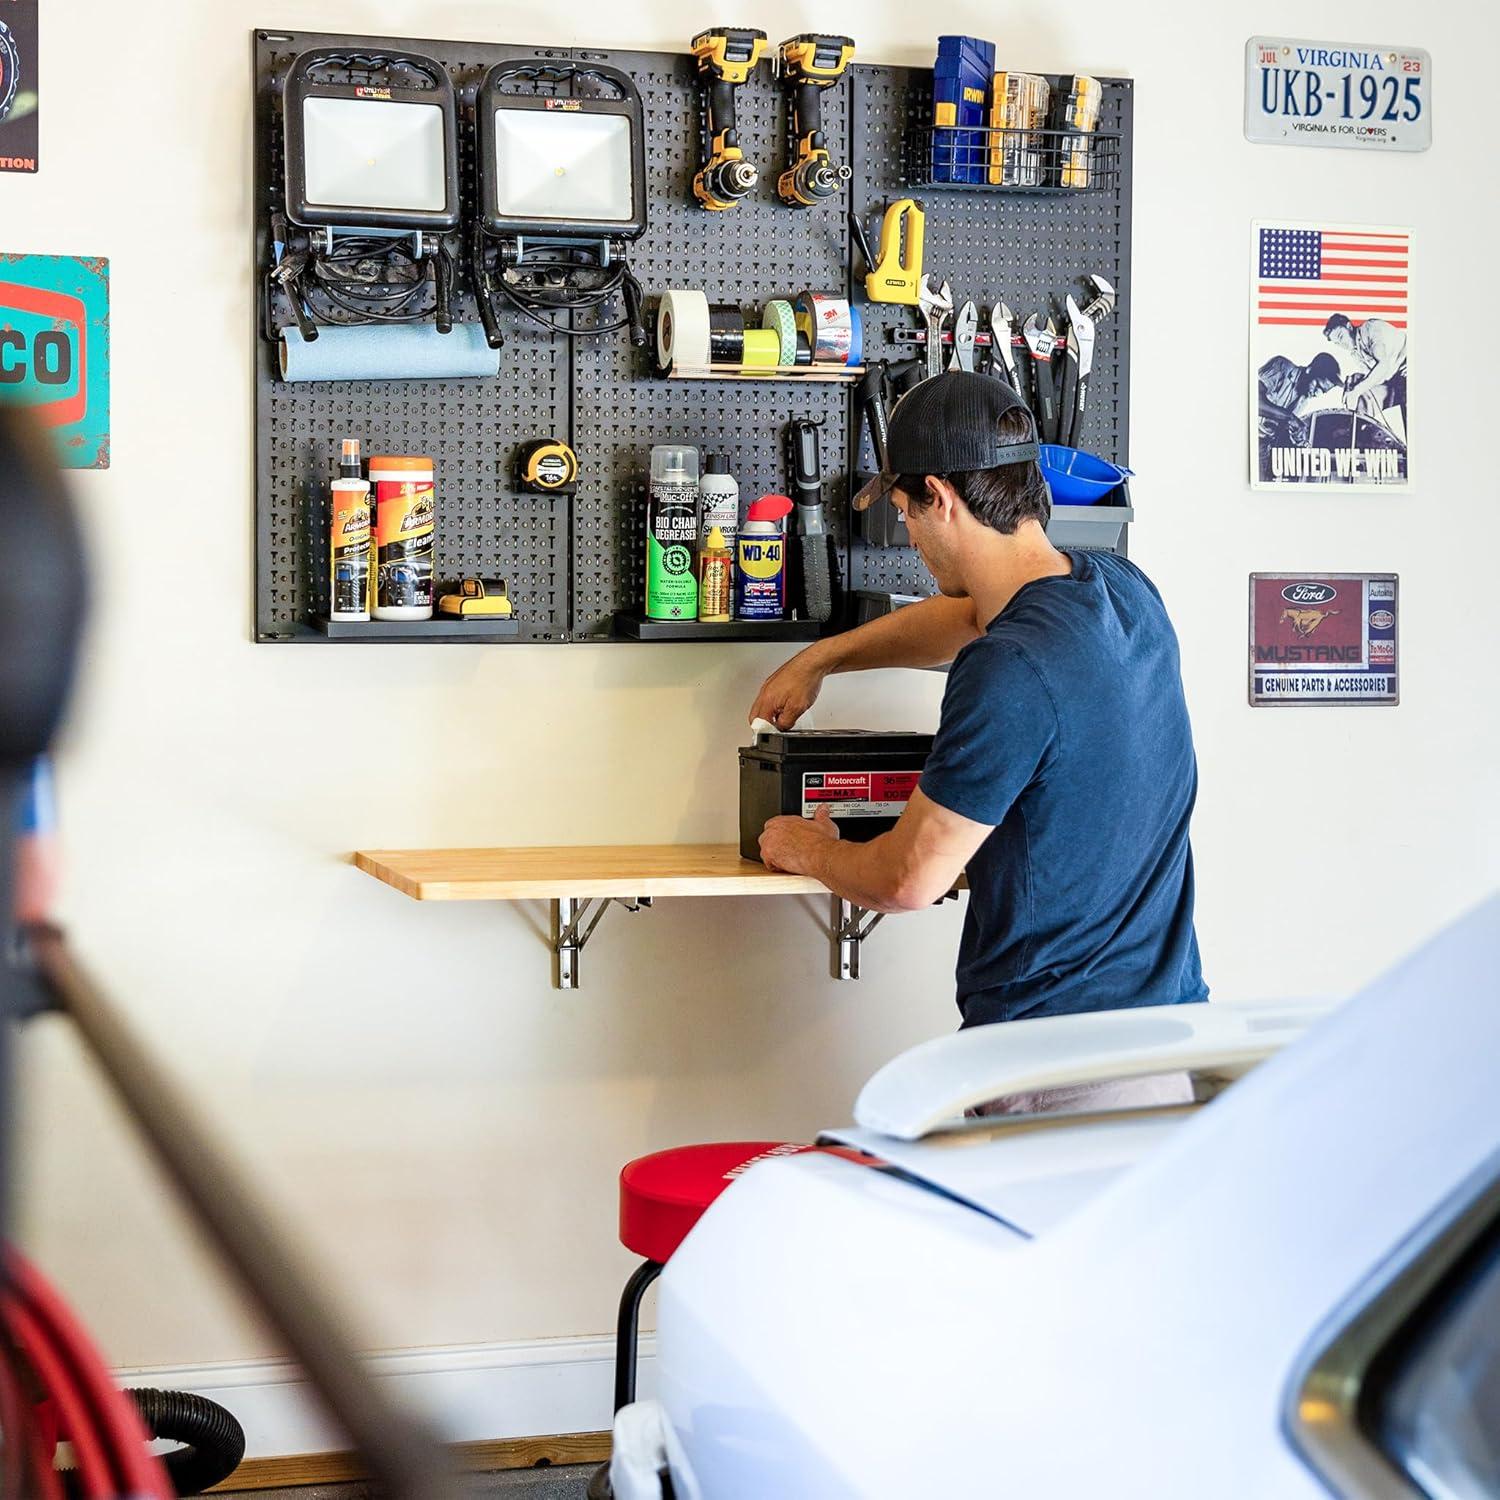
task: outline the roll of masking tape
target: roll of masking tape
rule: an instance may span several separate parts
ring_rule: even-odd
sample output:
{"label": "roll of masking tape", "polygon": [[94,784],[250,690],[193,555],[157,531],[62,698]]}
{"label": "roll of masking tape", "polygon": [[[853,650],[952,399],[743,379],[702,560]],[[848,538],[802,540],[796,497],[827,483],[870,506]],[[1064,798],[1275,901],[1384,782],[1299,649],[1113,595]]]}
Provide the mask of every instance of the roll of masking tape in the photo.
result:
{"label": "roll of masking tape", "polygon": [[710,363],[714,365],[739,365],[745,362],[745,318],[738,306],[712,305],[709,310],[710,330]]}
{"label": "roll of masking tape", "polygon": [[282,380],[291,383],[315,381],[472,378],[497,376],[500,366],[500,351],[488,347],[481,324],[458,323],[445,335],[429,324],[322,327],[315,341],[305,341],[295,324],[282,331],[279,348],[279,367]]}
{"label": "roll of masking tape", "polygon": [[796,363],[796,341],[797,329],[794,309],[790,302],[782,299],[772,299],[763,308],[762,327],[775,332],[779,338],[779,365],[790,366]]}
{"label": "roll of masking tape", "polygon": [[814,363],[847,364],[852,342],[852,322],[850,305],[847,299],[834,293],[805,291],[796,300],[796,318],[798,330],[804,334],[812,345]]}
{"label": "roll of masking tape", "polygon": [[659,303],[657,323],[657,356],[659,366],[664,370],[676,365],[703,368],[710,364],[710,318],[709,305],[703,291],[688,289],[670,289],[663,294]]}
{"label": "roll of masking tape", "polygon": [[777,368],[781,362],[781,340],[776,330],[761,328],[745,329],[743,337],[744,351],[743,364],[748,367],[765,368]]}

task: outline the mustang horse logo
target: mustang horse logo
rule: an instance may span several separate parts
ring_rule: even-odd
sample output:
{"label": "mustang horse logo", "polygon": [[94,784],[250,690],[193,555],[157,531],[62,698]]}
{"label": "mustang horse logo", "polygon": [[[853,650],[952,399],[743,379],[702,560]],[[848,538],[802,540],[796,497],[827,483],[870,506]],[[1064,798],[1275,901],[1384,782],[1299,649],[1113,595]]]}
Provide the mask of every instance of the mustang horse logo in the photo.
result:
{"label": "mustang horse logo", "polygon": [[1282,610],[1279,623],[1290,623],[1295,634],[1300,638],[1305,639],[1311,636],[1327,618],[1339,614],[1340,610],[1296,609],[1289,609]]}

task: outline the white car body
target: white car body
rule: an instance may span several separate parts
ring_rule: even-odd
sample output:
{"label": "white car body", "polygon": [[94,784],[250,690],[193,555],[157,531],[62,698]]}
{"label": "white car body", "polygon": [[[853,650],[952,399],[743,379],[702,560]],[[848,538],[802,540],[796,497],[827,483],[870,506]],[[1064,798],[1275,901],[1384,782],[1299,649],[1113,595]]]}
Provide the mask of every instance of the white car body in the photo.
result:
{"label": "white car body", "polygon": [[[757,1165],[717,1200],[669,1262],[661,1280],[656,1402],[640,1402],[619,1414],[612,1479],[617,1500],[659,1500],[665,1468],[676,1500],[842,1500],[974,1495],[1239,1500],[1325,1496],[1329,1491],[1286,1431],[1288,1396],[1314,1336],[1366,1278],[1500,1150],[1500,898],[1482,907],[1329,1016],[1293,1008],[1179,1007],[986,1028],[925,1045],[876,1075],[858,1102],[859,1126],[827,1135],[878,1154],[894,1171],[812,1153]],[[952,1124],[965,1105],[1018,1089],[1184,1067],[1199,1073],[1237,1073],[1277,1053],[1201,1108]]]}

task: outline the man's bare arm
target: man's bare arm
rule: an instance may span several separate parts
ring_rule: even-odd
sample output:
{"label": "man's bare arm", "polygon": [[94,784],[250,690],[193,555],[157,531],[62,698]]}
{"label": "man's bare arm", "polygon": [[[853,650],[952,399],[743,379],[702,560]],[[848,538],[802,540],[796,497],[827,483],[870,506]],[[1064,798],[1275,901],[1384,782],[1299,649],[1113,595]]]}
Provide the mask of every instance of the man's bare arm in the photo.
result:
{"label": "man's bare arm", "polygon": [[886,913],[919,910],[938,901],[955,886],[969,861],[993,828],[949,811],[925,796],[919,786],[893,830],[865,843],[840,842],[828,826],[816,827],[803,818],[785,817],[770,820],[761,839],[762,857],[770,867],[815,877],[836,894],[866,909]]}
{"label": "man's bare arm", "polygon": [[749,713],[749,718],[764,718],[784,729],[791,728],[816,699],[824,679],[831,674],[878,668],[942,666],[952,661],[959,651],[981,634],[972,601],[938,596],[910,605],[850,631],[816,642],[789,660],[765,681]]}

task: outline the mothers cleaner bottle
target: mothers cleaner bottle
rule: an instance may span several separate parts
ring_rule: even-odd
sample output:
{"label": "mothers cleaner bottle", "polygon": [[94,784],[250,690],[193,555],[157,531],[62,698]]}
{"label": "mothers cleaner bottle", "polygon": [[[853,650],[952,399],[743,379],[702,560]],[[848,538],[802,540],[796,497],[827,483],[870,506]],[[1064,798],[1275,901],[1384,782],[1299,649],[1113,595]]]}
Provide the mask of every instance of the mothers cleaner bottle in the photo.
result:
{"label": "mothers cleaner bottle", "polygon": [[782,495],[765,495],[750,504],[746,520],[737,537],[735,588],[735,616],[742,620],[776,620],[784,618],[786,589],[784,519],[793,510],[793,501]]}
{"label": "mothers cleaner bottle", "polygon": [[697,553],[699,514],[698,452],[694,447],[679,445],[658,445],[651,449],[649,494],[647,499],[645,613],[648,619],[692,621],[698,617]]}

